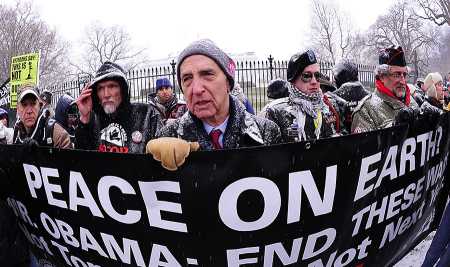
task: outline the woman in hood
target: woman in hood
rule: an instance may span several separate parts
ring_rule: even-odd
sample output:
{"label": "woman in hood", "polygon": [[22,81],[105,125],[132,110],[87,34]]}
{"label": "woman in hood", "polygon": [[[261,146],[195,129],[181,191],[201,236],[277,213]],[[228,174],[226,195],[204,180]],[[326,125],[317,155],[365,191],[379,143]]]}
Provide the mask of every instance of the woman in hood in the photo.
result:
{"label": "woman in hood", "polygon": [[427,102],[433,106],[442,110],[444,107],[444,102],[443,83],[443,79],[441,75],[439,73],[435,72],[436,73],[429,73],[426,77],[424,81],[424,86],[426,93],[426,98]]}

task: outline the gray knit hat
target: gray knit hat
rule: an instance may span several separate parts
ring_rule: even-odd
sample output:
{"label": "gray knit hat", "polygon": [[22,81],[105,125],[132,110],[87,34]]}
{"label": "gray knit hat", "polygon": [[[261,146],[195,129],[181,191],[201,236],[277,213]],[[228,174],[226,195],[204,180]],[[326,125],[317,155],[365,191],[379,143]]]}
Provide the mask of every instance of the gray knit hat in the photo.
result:
{"label": "gray knit hat", "polygon": [[234,62],[227,54],[214,44],[215,43],[208,39],[202,39],[192,43],[182,51],[178,57],[177,64],[177,76],[178,84],[181,86],[180,67],[183,61],[188,57],[194,55],[203,55],[208,57],[215,61],[222,70],[226,76],[230,85],[230,90],[234,89],[234,81],[235,71],[236,67]]}

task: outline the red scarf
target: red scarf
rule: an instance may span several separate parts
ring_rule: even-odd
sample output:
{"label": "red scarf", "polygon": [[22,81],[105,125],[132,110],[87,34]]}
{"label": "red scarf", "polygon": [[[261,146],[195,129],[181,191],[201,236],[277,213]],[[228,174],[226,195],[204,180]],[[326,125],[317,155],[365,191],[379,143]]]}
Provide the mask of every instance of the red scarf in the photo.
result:
{"label": "red scarf", "polygon": [[404,100],[401,99],[394,95],[392,91],[385,87],[385,85],[380,81],[382,80],[377,80],[376,83],[376,87],[378,91],[386,95],[398,100],[402,102],[407,106],[409,106],[410,102],[410,90],[407,84],[406,87],[406,96]]}

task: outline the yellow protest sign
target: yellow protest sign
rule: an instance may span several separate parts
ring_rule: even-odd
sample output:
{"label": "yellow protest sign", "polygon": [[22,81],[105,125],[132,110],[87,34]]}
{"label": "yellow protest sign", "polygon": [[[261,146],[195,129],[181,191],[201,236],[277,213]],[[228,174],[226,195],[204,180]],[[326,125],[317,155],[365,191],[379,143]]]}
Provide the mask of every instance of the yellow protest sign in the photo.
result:
{"label": "yellow protest sign", "polygon": [[12,57],[11,61],[10,82],[11,86],[10,93],[10,108],[16,108],[17,104],[17,89],[21,86],[26,84],[38,86],[39,82],[39,65],[40,53],[32,53],[28,54]]}

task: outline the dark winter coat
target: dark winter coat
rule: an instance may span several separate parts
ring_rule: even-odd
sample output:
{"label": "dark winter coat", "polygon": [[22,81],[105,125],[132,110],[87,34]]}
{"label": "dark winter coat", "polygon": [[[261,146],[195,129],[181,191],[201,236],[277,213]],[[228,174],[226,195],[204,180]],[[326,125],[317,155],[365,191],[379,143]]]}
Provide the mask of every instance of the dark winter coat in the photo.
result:
{"label": "dark winter coat", "polygon": [[75,141],[75,129],[71,127],[69,127],[68,122],[68,111],[72,104],[76,105],[75,104],[74,102],[73,104],[74,98],[66,94],[59,98],[58,102],[55,109],[55,120],[68,132],[72,142],[74,143]]}
{"label": "dark winter coat", "polygon": [[357,102],[359,101],[366,96],[371,93],[371,92],[364,88],[364,87],[361,82],[357,81],[353,81],[355,82],[348,82],[341,85],[341,87],[334,92],[335,94],[349,102]]}
{"label": "dark winter coat", "polygon": [[72,148],[72,144],[70,140],[70,137],[66,130],[55,120],[50,117],[50,113],[47,109],[43,109],[40,113],[35,126],[34,129],[29,132],[27,132],[23,124],[20,120],[15,124],[14,129],[13,144],[20,144],[27,143],[29,139],[35,140],[39,146],[43,146],[61,148],[65,148],[67,149]]}
{"label": "dark winter coat", "polygon": [[[226,149],[275,144],[279,142],[280,132],[278,126],[274,123],[266,119],[258,117],[245,111],[243,105],[240,104],[236,98],[230,96],[230,111],[228,123],[223,138],[223,148]],[[199,142],[201,150],[213,150],[213,145],[209,136],[204,128],[202,121],[189,112],[187,112],[182,117],[177,120],[170,122],[158,132],[158,137],[175,137],[190,141],[195,141]]]}
{"label": "dark winter coat", "polygon": [[[294,108],[288,97],[277,99],[269,103],[265,108],[265,117],[276,123],[279,127],[281,132],[282,142],[295,142],[299,141],[298,134],[298,126],[296,122],[296,116]],[[337,128],[339,124],[339,119],[336,112],[331,112],[329,115],[323,114],[321,127],[320,138],[332,137],[338,134]],[[305,128],[306,140],[312,140],[316,139],[314,121],[313,117],[306,113]],[[330,109],[334,109],[327,99],[325,102]]]}
{"label": "dark winter coat", "polygon": [[341,117],[341,123],[342,127],[341,129],[343,134],[351,134],[352,115],[354,111],[364,97],[370,94],[371,92],[364,88],[361,82],[357,81],[353,82],[347,82],[341,85],[342,86],[333,93],[338,96],[346,101],[347,101],[346,107],[340,111]]}
{"label": "dark winter coat", "polygon": [[181,100],[180,100],[174,95],[172,100],[168,103],[164,104],[160,103],[157,98],[156,93],[150,94],[149,101],[150,99],[149,104],[159,111],[161,117],[164,121],[164,122],[168,119],[176,119],[182,116],[182,115],[188,111],[185,101]]}
{"label": "dark winter coat", "polygon": [[423,102],[424,103],[426,96],[425,92],[420,89],[421,88],[416,88],[412,94],[412,95],[419,106],[422,106]]}
{"label": "dark winter coat", "polygon": [[113,114],[108,115],[102,110],[91,113],[91,117],[88,124],[84,124],[80,122],[75,132],[75,148],[87,150],[95,150],[103,152],[133,153],[144,153],[147,142],[155,137],[156,132],[161,126],[161,122],[159,112],[152,106],[139,103],[128,104],[119,106],[118,110]]}
{"label": "dark winter coat", "polygon": [[421,106],[421,107],[426,103],[427,103],[433,107],[436,108],[436,111],[440,111],[442,114],[443,110],[443,103],[442,103],[438,100],[435,98],[428,96],[427,95],[424,99],[424,101]]}
{"label": "dark winter coat", "polygon": [[[156,132],[161,126],[161,119],[159,113],[156,108],[150,105],[138,103],[131,103],[128,84],[124,70],[117,64],[110,62],[105,62],[97,71],[96,75],[91,85],[92,91],[91,95],[92,99],[93,112],[91,112],[89,123],[85,124],[80,122],[75,132],[75,145],[76,149],[93,150],[104,152],[131,153],[144,153],[147,142],[155,137]],[[98,84],[108,80],[112,80],[118,82],[121,90],[121,97],[122,101],[113,114],[106,114],[102,106],[98,97],[97,90]]]}

